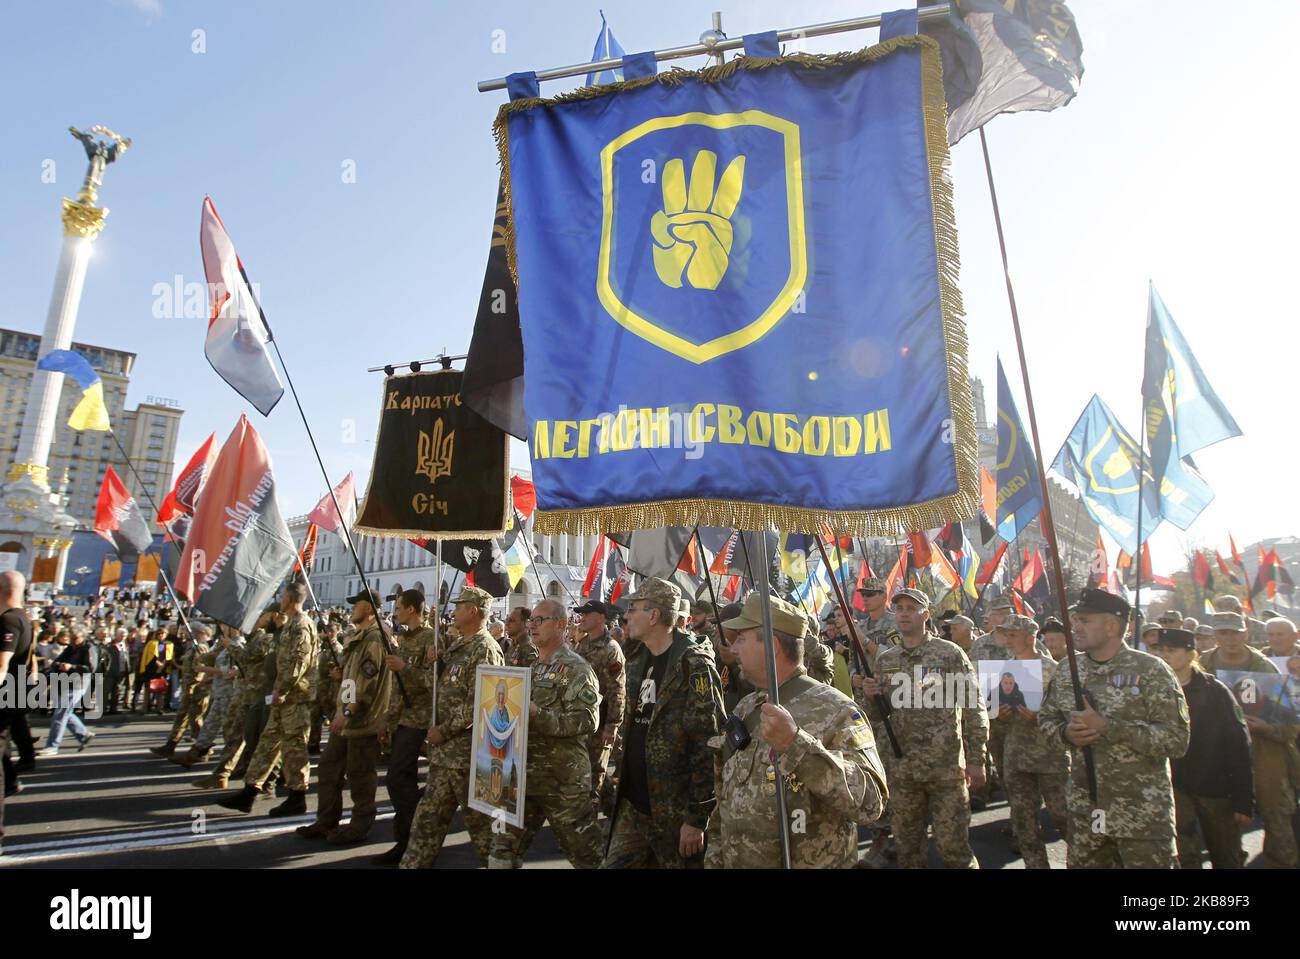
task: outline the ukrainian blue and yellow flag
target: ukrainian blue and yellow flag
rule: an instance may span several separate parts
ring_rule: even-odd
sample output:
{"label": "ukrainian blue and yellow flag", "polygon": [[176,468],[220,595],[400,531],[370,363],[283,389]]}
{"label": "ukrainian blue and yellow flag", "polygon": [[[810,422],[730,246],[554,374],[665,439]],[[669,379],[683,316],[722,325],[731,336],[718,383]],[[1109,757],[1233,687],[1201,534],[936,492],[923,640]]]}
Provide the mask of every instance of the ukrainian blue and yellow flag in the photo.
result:
{"label": "ukrainian blue and yellow flag", "polygon": [[541,99],[533,76],[516,73],[496,125],[506,187],[508,261],[517,281],[525,364],[525,399],[540,533],[577,533],[682,525],[816,533],[824,523],[849,535],[872,536],[936,527],[974,514],[980,484],[958,279],[958,257],[938,45],[909,28],[868,49],[831,56],[779,55],[775,33],[746,38],[746,55],[722,65],[660,74],[646,54],[625,57],[623,81]]}
{"label": "ukrainian blue and yellow flag", "polygon": [[83,390],[83,396],[70,415],[67,426],[75,430],[107,431],[112,429],[104,399],[102,380],[87,360],[77,352],[70,350],[53,350],[37,362],[37,369],[52,372],[60,372],[74,379]]}

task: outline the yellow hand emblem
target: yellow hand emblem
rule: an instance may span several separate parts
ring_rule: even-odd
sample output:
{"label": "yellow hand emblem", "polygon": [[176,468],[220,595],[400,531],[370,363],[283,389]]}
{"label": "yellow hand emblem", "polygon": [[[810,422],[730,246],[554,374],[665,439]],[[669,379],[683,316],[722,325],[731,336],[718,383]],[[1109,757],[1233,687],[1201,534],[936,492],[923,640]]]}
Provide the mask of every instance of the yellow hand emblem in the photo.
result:
{"label": "yellow hand emblem", "polygon": [[733,231],[730,219],[741,197],[745,156],[736,156],[724,171],[715,191],[716,153],[702,149],[695,157],[688,187],[682,159],[672,159],[664,167],[662,175],[663,209],[653,215],[650,226],[654,242],[653,257],[657,274],[664,284],[673,288],[681,288],[683,270],[691,288],[715,290],[726,273],[733,241]]}

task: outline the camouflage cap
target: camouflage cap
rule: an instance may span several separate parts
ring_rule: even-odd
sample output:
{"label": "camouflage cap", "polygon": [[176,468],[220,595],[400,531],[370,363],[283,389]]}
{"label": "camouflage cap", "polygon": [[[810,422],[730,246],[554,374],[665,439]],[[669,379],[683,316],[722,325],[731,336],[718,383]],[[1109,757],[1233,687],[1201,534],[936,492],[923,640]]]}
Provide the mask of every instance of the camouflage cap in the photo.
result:
{"label": "camouflage cap", "polygon": [[1212,637],[1214,632],[1213,627],[1206,624],[1196,626],[1195,635]]}
{"label": "camouflage cap", "polygon": [[1163,625],[1181,627],[1184,616],[1177,610],[1171,609],[1163,613],[1158,617],[1157,622]]}
{"label": "camouflage cap", "polygon": [[994,628],[1002,631],[1037,632],[1037,625],[1035,621],[1028,616],[1017,614],[1010,615],[1006,622]]}
{"label": "camouflage cap", "polygon": [[660,610],[666,619],[671,618],[675,619],[681,595],[680,589],[675,585],[660,577],[651,577],[642,581],[639,587],[629,598],[630,603],[640,600],[648,602]]}
{"label": "camouflage cap", "polygon": [[[802,610],[779,598],[772,597],[770,601],[772,626],[775,631],[802,638],[808,629],[808,620]],[[739,615],[723,622],[722,627],[735,630],[744,630],[762,627],[762,595],[758,592],[753,592],[747,598]]]}
{"label": "camouflage cap", "polygon": [[1214,631],[1246,632],[1247,628],[1244,618],[1240,613],[1232,612],[1219,612],[1214,615],[1212,624]]}
{"label": "camouflage cap", "polygon": [[885,588],[884,582],[878,577],[872,576],[866,578],[858,589],[857,592],[869,592],[873,593],[880,592],[884,592]]}
{"label": "camouflage cap", "polygon": [[480,588],[472,586],[465,586],[457,598],[453,600],[454,604],[467,603],[478,607],[483,610],[488,610],[492,602],[491,594]]}
{"label": "camouflage cap", "polygon": [[896,604],[899,599],[904,597],[913,599],[920,605],[922,609],[928,609],[930,604],[929,597],[923,592],[918,589],[906,588],[898,591],[891,600],[891,605]]}
{"label": "camouflage cap", "polygon": [[973,620],[964,615],[959,614],[951,618],[950,625],[960,625],[973,628],[974,624]]}
{"label": "camouflage cap", "polygon": [[1217,598],[1213,601],[1213,605],[1216,611],[1228,611],[1236,613],[1241,613],[1242,609],[1241,602],[1237,597],[1230,595],[1224,595]]}
{"label": "camouflage cap", "polygon": [[1005,609],[1014,609],[1014,603],[1010,595],[1002,595],[993,600],[990,606],[990,610]]}
{"label": "camouflage cap", "polygon": [[688,618],[691,614],[691,603],[683,596],[679,596],[677,607],[677,615],[680,617],[684,616]]}

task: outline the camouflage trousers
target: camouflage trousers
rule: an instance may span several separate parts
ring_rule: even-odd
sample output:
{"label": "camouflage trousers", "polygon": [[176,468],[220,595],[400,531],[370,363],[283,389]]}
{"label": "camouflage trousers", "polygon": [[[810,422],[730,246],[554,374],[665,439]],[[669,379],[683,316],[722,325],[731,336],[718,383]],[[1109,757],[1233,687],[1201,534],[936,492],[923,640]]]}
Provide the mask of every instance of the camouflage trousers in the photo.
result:
{"label": "camouflage trousers", "polygon": [[469,768],[429,766],[425,790],[416,808],[410,829],[410,837],[400,865],[402,869],[431,868],[440,852],[456,809],[463,807],[466,827],[483,864],[488,862],[493,838],[493,821],[487,816],[468,807]]}
{"label": "camouflage trousers", "polygon": [[564,853],[573,866],[580,869],[597,868],[601,862],[601,830],[591,803],[591,795],[587,776],[569,778],[539,777],[527,783],[523,829],[507,826],[504,835],[498,832],[493,838],[488,868],[517,868],[537,831],[548,821]]}
{"label": "camouflage trousers", "polygon": [[245,784],[262,788],[268,779],[277,760],[283,760],[286,789],[306,792],[310,766],[307,747],[313,704],[307,703],[273,705],[246,773]]}
{"label": "camouflage trousers", "polygon": [[1011,824],[1018,841],[1026,869],[1050,869],[1045,845],[1041,835],[1039,815],[1040,806],[1046,805],[1054,826],[1063,837],[1067,834],[1068,812],[1065,787],[1068,773],[1063,769],[1058,772],[1042,773],[1016,770],[1004,772],[1002,780],[1010,805]]}
{"label": "camouflage trousers", "polygon": [[[704,867],[704,854],[698,854],[687,859],[681,858],[676,842],[680,829],[674,830],[671,842],[658,830],[652,816],[641,812],[630,802],[625,799],[619,802],[610,823],[610,834],[602,864],[604,869],[691,869]],[[654,842],[657,830],[666,841]]]}
{"label": "camouflage trousers", "polygon": [[212,748],[219,731],[224,733],[226,717],[230,709],[231,691],[229,684],[223,684],[223,688],[215,690],[212,695],[203,722],[202,728],[195,740],[195,749],[206,752]]}
{"label": "camouflage trousers", "polygon": [[986,780],[984,786],[971,794],[985,801],[989,801],[994,788],[1000,786],[1005,795],[1007,788],[1003,765],[1008,722],[1003,720],[990,719],[989,734],[986,748],[989,766],[986,770]]}
{"label": "camouflage trousers", "polygon": [[332,828],[339,825],[343,809],[342,791],[344,774],[346,774],[352,805],[350,824],[355,832],[368,832],[376,817],[377,768],[380,749],[377,735],[361,736],[332,735],[321,753],[318,764],[318,808],[316,822]]}
{"label": "camouflage trousers", "polygon": [[1257,814],[1264,824],[1263,856],[1272,868],[1292,868],[1296,866],[1298,852],[1291,819],[1296,813],[1296,791],[1292,785],[1285,767],[1280,764],[1257,762],[1255,764],[1255,792]]}
{"label": "camouflage trousers", "polygon": [[1177,864],[1175,837],[1171,834],[1167,839],[1128,838],[1112,837],[1092,830],[1090,817],[1072,814],[1070,819],[1069,848],[1067,858],[1067,868],[1076,869],[1173,869]]}
{"label": "camouflage trousers", "polygon": [[195,685],[184,691],[172,729],[168,737],[169,743],[176,744],[181,741],[187,729],[192,729],[197,737],[203,726],[203,717],[209,701],[210,686]]}
{"label": "camouflage trousers", "polygon": [[235,767],[244,751],[245,743],[245,715],[246,709],[233,702],[227,710],[222,731],[223,749],[214,775],[220,778],[228,778]]}
{"label": "camouflage trousers", "polygon": [[896,779],[889,782],[891,818],[900,868],[922,869],[927,867],[928,859],[926,826],[930,824],[943,867],[951,869],[974,869],[979,867],[969,844],[970,813],[968,788],[964,780],[914,781]]}
{"label": "camouflage trousers", "polygon": [[1242,846],[1241,829],[1234,818],[1231,799],[1198,797],[1181,790],[1175,790],[1176,841],[1179,866],[1183,869],[1202,869],[1203,850],[1208,850],[1211,866],[1215,869],[1238,869],[1243,867],[1246,856]]}

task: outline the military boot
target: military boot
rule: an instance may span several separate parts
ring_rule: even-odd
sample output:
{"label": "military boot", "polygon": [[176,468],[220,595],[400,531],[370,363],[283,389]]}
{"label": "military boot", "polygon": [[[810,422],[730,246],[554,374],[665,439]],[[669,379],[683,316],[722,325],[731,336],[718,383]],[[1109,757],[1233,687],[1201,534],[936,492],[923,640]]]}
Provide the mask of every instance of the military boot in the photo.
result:
{"label": "military boot", "polygon": [[245,813],[251,813],[254,802],[262,793],[257,787],[246,784],[240,793],[218,803],[221,807]]}
{"label": "military boot", "polygon": [[164,745],[150,748],[150,752],[156,756],[163,757],[171,757],[177,748],[177,743],[169,739]]}
{"label": "military boot", "polygon": [[178,755],[174,754],[168,757],[169,761],[187,769],[191,768],[196,764],[205,760],[208,756],[209,750],[198,748],[196,745],[185,753]]}
{"label": "military boot", "polygon": [[310,824],[298,827],[295,831],[297,835],[305,838],[316,839],[325,839],[338,827],[316,822]]}
{"label": "military boot", "polygon": [[213,773],[193,781],[191,785],[196,788],[205,789],[223,789],[227,787],[228,783],[227,777]]}
{"label": "military boot", "polygon": [[288,790],[288,797],[284,802],[269,810],[268,815],[275,817],[292,816],[305,814],[307,810],[305,801],[306,791]]}

